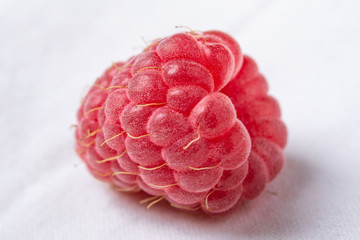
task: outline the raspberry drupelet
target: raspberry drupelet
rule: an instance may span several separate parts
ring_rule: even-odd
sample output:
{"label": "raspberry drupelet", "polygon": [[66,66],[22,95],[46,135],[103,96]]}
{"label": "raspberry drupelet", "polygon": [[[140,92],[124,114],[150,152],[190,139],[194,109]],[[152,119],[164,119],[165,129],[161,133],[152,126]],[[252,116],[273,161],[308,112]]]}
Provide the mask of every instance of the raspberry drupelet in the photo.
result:
{"label": "raspberry drupelet", "polygon": [[283,150],[287,140],[287,130],[281,118],[280,108],[277,101],[267,94],[268,88],[266,80],[259,72],[256,63],[249,57],[243,54],[238,44],[231,36],[219,31],[191,32],[180,33],[155,41],[141,53],[125,62],[114,63],[92,86],[80,107],[77,117],[78,123],[76,131],[76,151],[96,178],[109,182],[115,186],[117,190],[127,192],[137,192],[141,190],[153,196],[148,200],[154,200],[149,206],[165,198],[172,206],[187,210],[196,210],[200,209],[209,214],[225,213],[243,199],[253,199],[265,189],[267,183],[277,175],[283,166],[284,160]]}

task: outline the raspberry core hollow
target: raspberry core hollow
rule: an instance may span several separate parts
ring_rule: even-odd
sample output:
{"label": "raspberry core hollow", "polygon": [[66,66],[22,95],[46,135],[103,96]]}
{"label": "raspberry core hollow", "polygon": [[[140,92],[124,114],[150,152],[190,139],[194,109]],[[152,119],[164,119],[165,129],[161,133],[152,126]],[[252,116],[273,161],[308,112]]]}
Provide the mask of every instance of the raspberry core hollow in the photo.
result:
{"label": "raspberry core hollow", "polygon": [[191,211],[201,210],[209,214],[225,213],[243,199],[253,199],[263,191],[268,183],[279,173],[284,163],[283,149],[286,145],[287,135],[286,127],[282,121],[278,102],[267,94],[268,88],[266,80],[259,72],[256,63],[249,57],[243,54],[237,42],[227,34],[219,31],[191,32],[180,33],[154,41],[138,55],[124,62],[116,62],[99,77],[89,91],[81,105],[77,115],[78,124],[76,130],[76,151],[96,178],[109,182],[119,191],[128,192],[143,191],[153,196],[142,202],[150,202],[149,207],[165,198],[171,206]]}

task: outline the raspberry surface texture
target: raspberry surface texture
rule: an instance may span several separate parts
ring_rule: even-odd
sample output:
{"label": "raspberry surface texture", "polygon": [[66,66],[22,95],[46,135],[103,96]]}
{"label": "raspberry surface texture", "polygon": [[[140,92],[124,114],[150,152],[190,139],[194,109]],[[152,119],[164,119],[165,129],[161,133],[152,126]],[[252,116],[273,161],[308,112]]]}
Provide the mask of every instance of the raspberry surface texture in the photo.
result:
{"label": "raspberry surface texture", "polygon": [[151,195],[149,206],[165,198],[173,207],[191,211],[201,210],[209,214],[217,214],[227,212],[243,200],[256,198],[265,188],[267,183],[276,177],[284,163],[283,150],[287,141],[287,130],[281,119],[280,107],[277,101],[268,94],[268,85],[253,59],[243,54],[237,42],[227,34],[219,31],[180,33],[154,41],[144,51],[124,62],[114,63],[93,85],[82,102],[77,115],[78,124],[76,130],[76,151],[96,178],[109,182],[119,191],[128,192],[136,192],[143,191]]}

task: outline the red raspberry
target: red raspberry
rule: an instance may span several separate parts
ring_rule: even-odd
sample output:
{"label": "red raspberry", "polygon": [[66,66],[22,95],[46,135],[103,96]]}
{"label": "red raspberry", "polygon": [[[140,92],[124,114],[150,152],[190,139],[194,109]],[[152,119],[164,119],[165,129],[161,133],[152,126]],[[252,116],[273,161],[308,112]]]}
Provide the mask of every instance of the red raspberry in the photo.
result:
{"label": "red raspberry", "polygon": [[209,31],[202,33],[181,33],[155,41],[141,53],[125,62],[113,64],[94,84],[85,98],[78,112],[78,126],[76,131],[77,151],[95,177],[112,183],[120,191],[134,192],[142,190],[153,196],[151,205],[164,198],[175,207],[191,210],[201,209],[208,214],[222,213],[229,210],[241,199],[251,199],[259,195],[264,189],[267,183],[278,174],[284,163],[283,149],[286,145],[287,131],[280,117],[280,109],[276,100],[267,94],[268,88],[265,78],[259,73],[255,62],[249,57],[243,55],[236,41],[227,34],[217,31]]}

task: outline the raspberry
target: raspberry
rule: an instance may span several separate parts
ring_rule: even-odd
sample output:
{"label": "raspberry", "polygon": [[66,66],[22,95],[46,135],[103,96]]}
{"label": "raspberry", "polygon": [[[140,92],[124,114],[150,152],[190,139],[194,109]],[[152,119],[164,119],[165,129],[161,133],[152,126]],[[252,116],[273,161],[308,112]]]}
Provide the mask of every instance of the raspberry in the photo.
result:
{"label": "raspberry", "polygon": [[113,184],[118,191],[136,192],[141,190],[153,196],[142,202],[152,201],[148,207],[163,199],[167,200],[172,206],[187,210],[195,210],[200,209],[209,214],[223,213],[231,209],[242,199],[252,199],[259,195],[270,181],[278,174],[284,163],[283,149],[287,140],[286,128],[281,119],[280,107],[275,99],[267,94],[268,88],[266,80],[259,72],[256,64],[250,57],[243,55],[238,44],[231,36],[219,31],[212,31],[198,33],[192,32],[180,33],[155,41],[141,53],[125,62],[115,63],[98,79],[89,91],[78,111],[78,126],[76,130],[76,151],[95,177]]}

